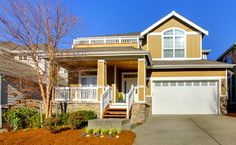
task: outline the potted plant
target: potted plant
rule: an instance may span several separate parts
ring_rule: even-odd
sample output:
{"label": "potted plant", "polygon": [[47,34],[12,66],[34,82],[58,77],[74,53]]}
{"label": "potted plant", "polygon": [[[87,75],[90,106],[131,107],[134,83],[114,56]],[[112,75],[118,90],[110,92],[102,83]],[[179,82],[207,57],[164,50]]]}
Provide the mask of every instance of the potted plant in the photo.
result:
{"label": "potted plant", "polygon": [[123,93],[122,92],[118,92],[117,96],[116,99],[117,97],[117,102],[123,103],[122,102],[124,101],[123,97]]}

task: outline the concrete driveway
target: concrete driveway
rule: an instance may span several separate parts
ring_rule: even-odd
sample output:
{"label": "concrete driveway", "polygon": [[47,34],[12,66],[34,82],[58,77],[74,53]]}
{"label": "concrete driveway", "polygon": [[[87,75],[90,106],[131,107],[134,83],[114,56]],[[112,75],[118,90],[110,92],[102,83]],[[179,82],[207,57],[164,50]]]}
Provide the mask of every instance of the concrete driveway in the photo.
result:
{"label": "concrete driveway", "polygon": [[135,141],[135,145],[236,145],[236,118],[229,117],[221,115],[200,115],[188,116],[184,115],[182,116],[153,116],[148,119],[144,124],[137,127],[133,129],[137,136]]}

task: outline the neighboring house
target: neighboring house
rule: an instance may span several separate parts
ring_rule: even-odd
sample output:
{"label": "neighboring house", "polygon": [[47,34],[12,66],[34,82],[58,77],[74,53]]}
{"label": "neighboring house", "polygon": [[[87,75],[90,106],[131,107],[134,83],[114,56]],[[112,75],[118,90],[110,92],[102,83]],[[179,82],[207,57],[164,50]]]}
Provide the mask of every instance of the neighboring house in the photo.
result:
{"label": "neighboring house", "polygon": [[33,68],[33,67],[24,63],[18,61],[13,58],[15,57],[11,54],[1,49],[0,52],[0,129],[2,126],[2,120],[1,118],[2,108],[6,109],[7,108],[21,106],[33,107],[37,109],[39,109],[40,101],[41,99],[38,85],[35,72]]}
{"label": "neighboring house", "polygon": [[[236,73],[236,67],[234,67],[228,71],[228,111],[231,112],[236,112],[236,79],[235,81],[236,77],[235,71]],[[236,64],[236,43],[234,44],[223,53],[217,60],[223,62],[230,64]]]}
{"label": "neighboring house", "polygon": [[57,56],[57,63],[68,70],[68,87],[58,87],[55,101],[61,102],[68,101],[68,109],[90,109],[96,111],[100,118],[131,118],[131,122],[143,122],[148,115],[155,114],[216,114],[227,113],[226,107],[227,103],[227,68],[232,68],[233,65],[215,61],[207,60],[207,54],[211,51],[207,50],[202,50],[202,40],[209,32],[177,13],[173,11],[143,31],[136,33],[130,33],[88,37],[74,39],[72,49],[61,51]]}
{"label": "neighboring house", "polygon": [[[34,61],[33,61],[29,52],[28,48],[25,47],[27,46],[18,45],[10,41],[2,41],[4,42],[0,42],[0,50],[1,50],[12,55],[14,58],[14,59],[19,61],[23,63],[25,63],[33,67],[34,67]],[[41,50],[40,48],[37,53],[38,53],[37,60],[38,58],[40,68],[41,68],[42,73],[45,73],[47,70],[47,60],[41,58],[44,53],[43,46],[41,46]],[[59,82],[60,86],[64,86],[68,85],[68,82],[66,81],[68,76],[67,70],[61,67],[57,69],[59,69]]]}

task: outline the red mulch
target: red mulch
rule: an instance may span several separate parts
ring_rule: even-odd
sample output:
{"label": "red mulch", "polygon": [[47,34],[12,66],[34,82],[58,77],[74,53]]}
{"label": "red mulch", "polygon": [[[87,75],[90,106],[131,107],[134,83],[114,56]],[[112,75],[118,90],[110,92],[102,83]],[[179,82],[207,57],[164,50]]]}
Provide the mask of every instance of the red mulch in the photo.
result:
{"label": "red mulch", "polygon": [[0,133],[0,144],[3,145],[132,145],[136,136],[134,132],[130,131],[124,131],[120,134],[118,139],[114,138],[111,138],[107,136],[103,137],[105,138],[95,137],[91,137],[85,138],[87,137],[82,136],[83,132],[83,130],[69,130],[56,134],[51,134],[48,130],[44,129],[31,129],[27,131],[22,130],[3,133]]}
{"label": "red mulch", "polygon": [[236,113],[228,113],[227,116],[236,117]]}

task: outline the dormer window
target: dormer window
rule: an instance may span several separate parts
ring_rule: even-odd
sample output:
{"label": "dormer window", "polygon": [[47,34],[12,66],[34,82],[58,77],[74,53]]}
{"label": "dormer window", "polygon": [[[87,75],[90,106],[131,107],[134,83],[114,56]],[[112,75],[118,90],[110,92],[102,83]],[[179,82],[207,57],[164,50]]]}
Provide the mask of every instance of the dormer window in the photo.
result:
{"label": "dormer window", "polygon": [[163,58],[177,58],[175,59],[181,58],[185,58],[185,54],[186,40],[185,32],[183,30],[177,29],[170,29],[163,32]]}

